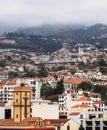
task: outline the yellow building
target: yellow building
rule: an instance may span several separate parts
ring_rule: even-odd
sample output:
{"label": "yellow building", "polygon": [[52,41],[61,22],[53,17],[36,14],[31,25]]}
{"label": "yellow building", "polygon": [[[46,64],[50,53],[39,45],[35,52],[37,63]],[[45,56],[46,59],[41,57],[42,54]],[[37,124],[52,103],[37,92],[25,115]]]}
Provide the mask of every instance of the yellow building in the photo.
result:
{"label": "yellow building", "polygon": [[31,92],[30,87],[18,86],[20,87],[15,87],[14,90],[14,98],[13,103],[14,101],[13,108],[14,108],[13,111],[14,115],[13,116],[14,122],[20,122],[25,119],[30,117],[31,115]]}

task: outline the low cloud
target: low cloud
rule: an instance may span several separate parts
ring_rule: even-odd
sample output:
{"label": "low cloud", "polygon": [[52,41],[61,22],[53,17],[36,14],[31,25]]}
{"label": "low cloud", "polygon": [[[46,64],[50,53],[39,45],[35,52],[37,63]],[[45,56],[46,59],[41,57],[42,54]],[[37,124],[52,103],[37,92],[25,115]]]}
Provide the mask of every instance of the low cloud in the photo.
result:
{"label": "low cloud", "polygon": [[58,23],[85,24],[89,23],[91,24],[98,23],[102,23],[107,24],[107,19],[106,15],[107,9],[106,4],[107,6],[107,0],[0,0],[0,21],[3,23],[18,25],[32,26],[36,25],[45,24],[51,23],[50,24]]}

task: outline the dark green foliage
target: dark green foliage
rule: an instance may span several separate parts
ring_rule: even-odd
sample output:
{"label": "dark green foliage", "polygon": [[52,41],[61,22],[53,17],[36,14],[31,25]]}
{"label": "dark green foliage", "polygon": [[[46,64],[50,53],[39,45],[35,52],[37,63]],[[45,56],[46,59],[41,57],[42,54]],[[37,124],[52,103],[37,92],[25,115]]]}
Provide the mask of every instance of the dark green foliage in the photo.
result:
{"label": "dark green foliage", "polygon": [[4,67],[6,64],[7,63],[3,60],[0,60],[0,67]]}
{"label": "dark green foliage", "polygon": [[16,43],[12,45],[13,44],[6,45],[8,44],[0,44],[0,47],[3,48],[13,48],[17,49],[18,48],[24,50],[30,51],[34,51],[38,53],[44,53],[53,52],[60,49],[61,47],[62,49],[62,42],[57,40],[56,38],[56,41],[52,39],[55,39],[54,35],[53,37],[47,36],[32,35],[28,35],[20,33],[21,34],[13,33],[9,33],[6,35],[7,39],[13,39],[17,42]]}
{"label": "dark green foliage", "polygon": [[74,68],[69,70],[71,73],[72,74],[76,73],[76,69]]}
{"label": "dark green foliage", "polygon": [[103,74],[107,74],[107,67],[103,66],[100,67],[100,72]]}
{"label": "dark green foliage", "polygon": [[11,71],[10,73],[9,71],[9,77],[10,79],[14,78],[19,77],[19,74],[16,72]]}
{"label": "dark green foliage", "polygon": [[51,84],[45,83],[47,84],[43,84],[41,91],[41,95],[44,99],[48,99],[52,101],[58,101],[58,94],[62,94],[64,90],[63,80],[62,80],[58,82],[56,88],[53,88],[49,85]]}
{"label": "dark green foliage", "polygon": [[48,72],[45,67],[45,64],[42,63],[38,65],[38,77],[43,78],[43,77],[47,77],[48,73]]}
{"label": "dark green foliage", "polygon": [[53,88],[49,85],[51,84],[45,83],[47,84],[43,84],[41,90],[41,96],[46,99],[48,99],[46,98],[54,94],[54,89],[51,89]]}
{"label": "dark green foliage", "polygon": [[97,85],[93,86],[93,92],[97,92],[97,93],[101,94],[103,100],[107,100],[107,86],[104,86]]}
{"label": "dark green foliage", "polygon": [[91,91],[92,89],[92,84],[89,82],[82,82],[82,83],[78,85],[78,89],[79,89],[82,88],[80,89]]}
{"label": "dark green foliage", "polygon": [[103,59],[102,58],[99,62],[99,66],[107,66],[107,64],[105,60]]}
{"label": "dark green foliage", "polygon": [[37,73],[32,70],[28,71],[27,70],[25,76],[28,77],[29,77],[33,78],[37,76]]}
{"label": "dark green foliage", "polygon": [[55,94],[62,94],[64,92],[64,88],[63,79],[61,79],[61,80],[57,82],[57,85],[55,90]]}
{"label": "dark green foliage", "polygon": [[83,128],[82,123],[79,128],[79,130],[84,130],[84,126]]}

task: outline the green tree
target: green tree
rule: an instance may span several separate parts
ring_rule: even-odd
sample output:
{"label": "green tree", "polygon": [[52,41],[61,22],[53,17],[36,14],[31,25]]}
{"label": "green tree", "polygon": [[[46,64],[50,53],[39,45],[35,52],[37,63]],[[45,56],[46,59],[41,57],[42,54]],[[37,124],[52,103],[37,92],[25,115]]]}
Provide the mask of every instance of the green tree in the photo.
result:
{"label": "green tree", "polygon": [[4,60],[0,60],[0,65],[1,67],[5,67],[6,63]]}
{"label": "green tree", "polygon": [[38,65],[38,77],[43,78],[43,77],[47,77],[48,73],[47,68],[46,70],[45,64],[42,63]]}
{"label": "green tree", "polygon": [[62,94],[64,90],[63,78],[62,80],[61,78],[61,80],[57,82],[57,85],[55,90],[55,94]]}
{"label": "green tree", "polygon": [[107,64],[105,60],[103,59],[102,58],[99,62],[99,65],[102,66],[107,66]]}
{"label": "green tree", "polygon": [[97,85],[93,86],[93,92],[97,92],[97,93],[101,94],[101,96],[103,100],[107,100],[107,86],[106,86]]}
{"label": "green tree", "polygon": [[48,98],[46,97],[53,95],[54,91],[54,89],[49,85],[51,84],[45,83],[42,85],[41,92],[41,96],[46,99]]}
{"label": "green tree", "polygon": [[92,89],[92,84],[89,82],[83,82],[78,85],[78,89],[81,88],[81,89],[91,91]]}
{"label": "green tree", "polygon": [[107,74],[107,67],[104,66],[100,66],[100,72],[103,74]]}
{"label": "green tree", "polygon": [[11,71],[10,73],[9,71],[9,77],[10,79],[13,78],[19,77],[19,74],[16,72]]}
{"label": "green tree", "polygon": [[79,130],[84,130],[84,126],[83,128],[82,123],[79,128]]}

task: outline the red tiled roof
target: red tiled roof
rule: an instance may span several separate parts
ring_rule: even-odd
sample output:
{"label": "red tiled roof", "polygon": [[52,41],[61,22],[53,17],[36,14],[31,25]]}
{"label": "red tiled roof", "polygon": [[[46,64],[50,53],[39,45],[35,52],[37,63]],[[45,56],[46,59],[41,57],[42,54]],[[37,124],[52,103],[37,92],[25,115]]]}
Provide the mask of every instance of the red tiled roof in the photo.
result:
{"label": "red tiled roof", "polygon": [[80,112],[73,112],[68,115],[70,116],[75,116],[80,114]]}
{"label": "red tiled roof", "polygon": [[95,104],[104,104],[104,103],[100,101],[96,101],[96,102],[93,103]]}
{"label": "red tiled roof", "polygon": [[68,121],[70,120],[68,119],[46,119],[48,122],[49,120],[51,125],[57,124],[61,124],[64,123],[64,124]]}
{"label": "red tiled roof", "polygon": [[88,80],[82,79],[69,79],[62,81],[65,83],[78,84],[83,83],[81,82],[86,82]]}
{"label": "red tiled roof", "polygon": [[[0,126],[9,126],[7,127],[15,126],[19,126],[17,127],[21,126],[19,127],[24,126],[32,126],[32,122],[40,121],[44,121],[42,122],[46,121],[39,117],[32,117],[30,118],[24,119],[23,121],[19,122],[14,122],[14,120],[12,119],[0,119]],[[46,126],[41,126],[44,127]],[[49,125],[50,125],[50,124],[49,123]],[[35,127],[35,126],[34,125],[34,127]]]}
{"label": "red tiled roof", "polygon": [[83,96],[79,98],[72,101],[89,101],[89,98],[85,96]]}
{"label": "red tiled roof", "polygon": [[6,104],[0,103],[0,107],[4,107],[5,105]]}
{"label": "red tiled roof", "polygon": [[76,105],[70,108],[90,108],[92,107],[86,104],[78,104],[80,105]]}
{"label": "red tiled roof", "polygon": [[7,75],[9,73],[6,71],[0,71],[0,75]]}

